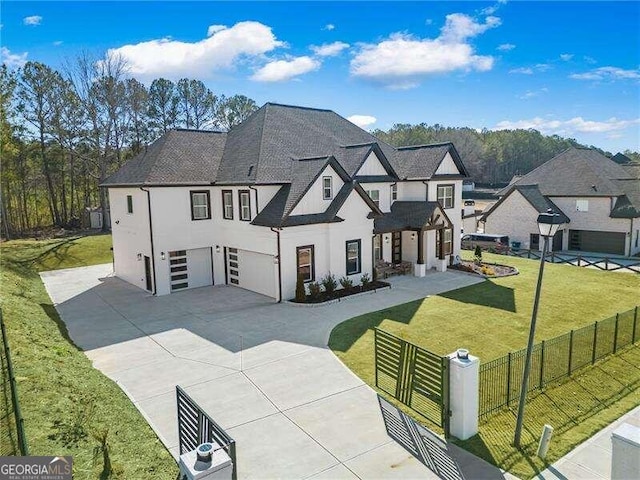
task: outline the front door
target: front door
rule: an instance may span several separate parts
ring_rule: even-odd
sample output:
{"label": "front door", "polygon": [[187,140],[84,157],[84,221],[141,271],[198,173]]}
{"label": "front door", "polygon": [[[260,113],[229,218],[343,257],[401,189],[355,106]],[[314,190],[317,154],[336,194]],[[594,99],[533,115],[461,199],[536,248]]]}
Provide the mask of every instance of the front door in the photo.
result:
{"label": "front door", "polygon": [[563,238],[563,232],[564,231],[560,230],[554,235],[553,240],[552,247],[552,251],[558,251],[562,250]]}
{"label": "front door", "polygon": [[151,267],[151,265],[150,256],[144,256],[145,275],[146,283],[146,288],[148,291],[152,291]]}
{"label": "front door", "polygon": [[402,232],[396,231],[392,233],[392,263],[397,264],[402,261]]}

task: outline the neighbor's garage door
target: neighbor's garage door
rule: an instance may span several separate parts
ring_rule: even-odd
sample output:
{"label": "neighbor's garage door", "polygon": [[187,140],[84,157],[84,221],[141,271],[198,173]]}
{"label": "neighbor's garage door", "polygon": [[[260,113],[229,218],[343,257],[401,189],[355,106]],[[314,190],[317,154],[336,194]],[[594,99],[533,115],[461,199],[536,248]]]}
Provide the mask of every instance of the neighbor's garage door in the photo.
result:
{"label": "neighbor's garage door", "polygon": [[171,290],[174,291],[212,285],[212,271],[211,248],[205,248],[169,252],[171,283]]}
{"label": "neighbor's garage door", "polygon": [[227,260],[227,284],[235,285],[265,295],[276,298],[275,272],[277,267],[274,263],[274,257],[270,255],[228,247],[226,252]]}
{"label": "neighbor's garage door", "polygon": [[570,250],[578,250],[588,252],[593,252],[625,255],[625,233],[615,232],[588,231],[580,230],[570,230],[570,239],[569,246]]}

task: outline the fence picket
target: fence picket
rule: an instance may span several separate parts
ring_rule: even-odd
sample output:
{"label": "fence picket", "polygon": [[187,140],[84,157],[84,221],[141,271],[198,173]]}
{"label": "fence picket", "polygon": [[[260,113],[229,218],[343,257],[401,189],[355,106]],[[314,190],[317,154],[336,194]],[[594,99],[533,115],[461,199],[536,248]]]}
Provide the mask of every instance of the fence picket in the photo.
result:
{"label": "fence picket", "polygon": [[595,364],[597,347],[598,324],[597,320],[594,324],[594,335],[593,339],[592,358],[592,365]]}
{"label": "fence picket", "polygon": [[569,350],[568,357],[568,376],[570,376],[572,372],[572,365],[573,345],[573,341],[574,331],[573,328],[570,332]]}
{"label": "fence picket", "polygon": [[620,314],[616,313],[615,322],[614,336],[613,347],[613,353],[616,353],[617,349],[618,340],[619,320],[619,315]]}

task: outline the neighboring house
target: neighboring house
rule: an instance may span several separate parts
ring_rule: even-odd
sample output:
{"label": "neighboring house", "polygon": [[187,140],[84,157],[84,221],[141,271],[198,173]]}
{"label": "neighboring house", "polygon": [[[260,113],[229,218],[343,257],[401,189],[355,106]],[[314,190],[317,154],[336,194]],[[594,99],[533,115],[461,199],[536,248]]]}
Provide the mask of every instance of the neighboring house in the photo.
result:
{"label": "neighboring house", "polygon": [[171,130],[101,184],[109,190],[116,276],[159,295],[211,284],[233,284],[280,300],[294,297],[298,274],[307,282],[317,281],[329,273],[359,282],[363,273],[372,277],[375,260],[412,262],[415,275],[422,276],[428,268],[442,270],[459,255],[462,205],[461,188],[467,173],[452,143],[396,148],[390,146],[331,111],[268,103],[227,133],[184,130]]}
{"label": "neighboring house", "polygon": [[553,240],[552,250],[567,250],[629,255],[640,253],[640,181],[633,173],[594,150],[572,147],[520,178],[516,179],[500,192],[501,199],[483,215],[486,233],[508,235],[511,241],[520,242],[523,248],[542,249],[542,243],[539,238],[536,220],[538,214],[550,209],[560,214],[565,222]]}

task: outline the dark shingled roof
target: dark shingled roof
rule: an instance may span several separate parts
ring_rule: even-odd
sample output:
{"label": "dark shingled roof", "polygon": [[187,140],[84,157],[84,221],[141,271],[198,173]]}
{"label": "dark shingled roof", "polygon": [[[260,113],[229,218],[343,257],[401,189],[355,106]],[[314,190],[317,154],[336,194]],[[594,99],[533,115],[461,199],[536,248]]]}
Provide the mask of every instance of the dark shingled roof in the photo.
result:
{"label": "dark shingled roof", "polygon": [[[571,147],[514,182],[513,185],[537,185],[541,193],[546,196],[618,196],[624,193],[618,184],[612,180],[631,178],[628,172],[622,167],[595,150]],[[502,196],[509,191],[510,185],[498,193]]]}
{"label": "dark shingled roof", "polygon": [[627,172],[630,177],[636,179],[640,179],[640,163],[631,163],[623,165],[622,164],[622,168]]}
{"label": "dark shingled roof", "polygon": [[391,206],[391,211],[380,216],[374,219],[374,233],[385,233],[393,231],[412,229],[417,230],[421,229],[429,224],[434,213],[437,209],[441,214],[442,219],[446,225],[451,226],[451,222],[441,208],[439,202],[409,201],[395,201]]}
{"label": "dark shingled roof", "polygon": [[617,180],[615,181],[625,194],[617,199],[616,203],[610,215],[613,218],[635,218],[640,217],[640,179],[635,179]]}
{"label": "dark shingled roof", "polygon": [[537,185],[515,185],[510,188],[509,192],[505,195],[488,210],[482,216],[481,220],[484,221],[513,191],[517,191],[535,208],[538,213],[545,213],[550,209],[554,212],[559,214],[563,223],[570,223],[570,220],[564,212],[553,202],[548,198],[542,195]]}
{"label": "dark shingled roof", "polygon": [[[434,175],[438,167],[446,154],[451,150],[452,143],[443,143],[445,144],[426,145],[411,147],[401,147],[397,149],[394,156],[399,172],[400,178],[419,179],[427,179]],[[466,170],[462,170],[466,174]]]}
{"label": "dark shingled roof", "polygon": [[121,169],[107,178],[101,186],[176,185],[184,184],[193,185],[209,185],[215,181],[217,171],[224,147],[226,134],[218,132],[187,130],[171,130],[144,150],[137,156],[125,163]]}
{"label": "dark shingled roof", "polygon": [[627,164],[633,162],[630,158],[623,154],[619,152],[610,159],[618,164]]}

